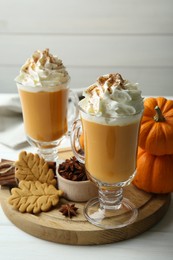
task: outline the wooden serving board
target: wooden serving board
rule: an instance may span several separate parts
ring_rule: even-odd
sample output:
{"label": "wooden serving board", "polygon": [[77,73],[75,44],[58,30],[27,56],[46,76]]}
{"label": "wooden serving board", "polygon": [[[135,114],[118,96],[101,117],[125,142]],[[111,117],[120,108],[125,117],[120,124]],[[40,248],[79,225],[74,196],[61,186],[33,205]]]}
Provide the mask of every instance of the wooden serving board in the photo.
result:
{"label": "wooden serving board", "polygon": [[[57,207],[48,212],[44,213],[43,212],[37,215],[26,213],[21,213],[13,209],[11,205],[7,202],[10,195],[10,189],[6,187],[2,186],[0,190],[0,199],[2,208],[9,220],[22,230],[36,237],[53,242],[65,244],[80,245],[106,244],[128,239],[140,234],[152,227],[155,224],[164,216],[169,206],[171,198],[170,194],[161,195],[159,194],[156,195],[144,192],[131,185],[124,189],[124,195],[128,197],[135,204],[139,211],[139,214],[137,220],[129,226],[116,229],[102,229],[91,224],[84,218],[83,211],[84,203],[75,203],[76,207],[78,207],[78,215],[70,219],[62,215],[59,210],[60,205],[68,202],[62,197],[60,203]],[[60,158],[65,159],[72,156],[71,150],[60,150]]]}

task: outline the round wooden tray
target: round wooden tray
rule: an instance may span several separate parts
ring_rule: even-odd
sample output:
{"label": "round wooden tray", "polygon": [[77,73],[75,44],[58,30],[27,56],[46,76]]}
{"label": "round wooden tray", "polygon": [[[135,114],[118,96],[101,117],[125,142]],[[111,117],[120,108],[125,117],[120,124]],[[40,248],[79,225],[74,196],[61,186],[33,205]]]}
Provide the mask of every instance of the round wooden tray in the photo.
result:
{"label": "round wooden tray", "polygon": [[[6,187],[2,186],[0,190],[0,199],[2,208],[9,220],[22,230],[36,237],[46,240],[58,243],[77,245],[106,244],[128,239],[140,234],[152,227],[155,224],[164,216],[169,206],[171,198],[170,194],[161,195],[159,194],[152,194],[144,192],[131,185],[124,189],[124,195],[130,199],[135,204],[138,209],[139,213],[137,220],[133,224],[117,229],[102,229],[91,224],[84,218],[83,211],[84,203],[75,203],[76,207],[78,207],[78,215],[70,219],[62,215],[59,211],[59,205],[54,209],[48,212],[35,215],[27,213],[21,213],[13,209],[11,205],[7,202],[10,195],[10,189]],[[69,150],[60,150],[60,158],[65,159],[72,156],[72,152]],[[61,197],[60,204],[68,202],[63,198]]]}

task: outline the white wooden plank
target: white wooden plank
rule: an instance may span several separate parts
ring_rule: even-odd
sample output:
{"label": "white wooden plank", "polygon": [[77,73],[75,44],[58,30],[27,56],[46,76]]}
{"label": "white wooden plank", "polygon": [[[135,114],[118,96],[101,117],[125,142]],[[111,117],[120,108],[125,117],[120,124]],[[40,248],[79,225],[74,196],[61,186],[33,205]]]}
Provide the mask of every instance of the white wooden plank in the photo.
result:
{"label": "white wooden plank", "polygon": [[[141,68],[137,67],[120,67],[117,66],[113,67],[69,67],[67,68],[71,77],[71,82],[70,86],[72,89],[77,88],[84,88],[95,82],[97,77],[104,74],[113,72],[117,72],[121,73],[124,78],[128,79],[133,82],[138,82],[143,93],[143,95],[160,96],[172,96],[173,94],[172,81],[173,83],[173,68],[159,68],[145,67]],[[18,67],[0,67],[0,93],[17,93],[17,89],[14,80],[15,76],[18,74]]]}
{"label": "white wooden plank", "polygon": [[173,23],[172,19],[173,15],[173,1],[171,0],[123,0],[52,0],[32,0],[28,1],[18,0],[0,0],[0,33],[20,33],[25,34],[29,33],[44,34],[161,34],[159,33],[168,34],[173,33]]}
{"label": "white wooden plank", "polygon": [[2,35],[0,41],[0,65],[22,65],[27,58],[37,49],[43,49],[46,47],[50,48],[51,53],[56,54],[63,60],[66,66],[140,66],[173,66],[173,54],[172,50],[173,42],[173,36],[167,36],[163,37],[159,36],[145,36],[141,37],[135,36],[105,36],[107,37],[99,36],[45,36],[35,35],[30,36],[26,35],[24,36]]}

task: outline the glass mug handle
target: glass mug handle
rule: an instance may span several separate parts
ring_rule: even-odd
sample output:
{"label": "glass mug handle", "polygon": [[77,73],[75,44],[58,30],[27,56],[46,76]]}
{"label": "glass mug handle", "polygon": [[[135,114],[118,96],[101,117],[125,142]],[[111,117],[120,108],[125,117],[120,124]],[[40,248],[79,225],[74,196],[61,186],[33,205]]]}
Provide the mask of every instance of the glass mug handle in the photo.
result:
{"label": "glass mug handle", "polygon": [[71,147],[74,154],[77,159],[78,160],[82,163],[84,164],[85,162],[85,158],[83,148],[81,146],[80,141],[80,137],[82,133],[82,124],[81,119],[77,119],[79,120],[74,121],[72,126],[70,138],[71,143]]}
{"label": "glass mug handle", "polygon": [[77,105],[79,101],[78,95],[73,91],[70,88],[69,90],[68,107],[68,135],[70,135],[73,122],[77,119],[79,115],[79,111]]}

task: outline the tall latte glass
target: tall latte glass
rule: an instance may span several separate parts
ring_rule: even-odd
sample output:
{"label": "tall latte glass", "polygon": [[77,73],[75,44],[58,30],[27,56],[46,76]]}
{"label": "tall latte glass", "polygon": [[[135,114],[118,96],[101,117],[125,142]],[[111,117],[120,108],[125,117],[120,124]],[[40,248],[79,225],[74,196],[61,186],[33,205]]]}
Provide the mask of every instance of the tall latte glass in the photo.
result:
{"label": "tall latte glass", "polygon": [[[100,113],[94,113],[93,105],[91,108],[91,102],[96,102],[97,96],[93,99],[89,98],[89,106],[87,106],[88,96],[79,103],[79,107],[81,119],[74,122],[71,138],[73,150],[77,158],[85,163],[85,166],[88,176],[98,187],[99,192],[98,197],[91,200],[86,204],[84,213],[87,219],[94,224],[106,228],[116,228],[125,226],[135,221],[138,211],[129,198],[123,198],[123,187],[130,184],[136,172],[136,162],[139,130],[142,113],[142,100],[141,98],[138,104],[139,111],[132,110],[128,111],[130,103],[126,107],[126,114],[121,111],[121,113],[109,113],[109,109],[103,108],[107,111],[105,114],[99,110]],[[84,157],[78,152],[78,145],[81,131],[84,136]],[[93,90],[95,89],[98,95],[101,86],[98,83],[93,89],[92,85],[92,91],[88,95],[93,98]],[[113,77],[116,82],[115,86],[119,84],[119,78],[116,73]],[[119,95],[123,94],[123,90],[120,89]],[[108,107],[112,101],[108,100]],[[103,100],[104,96],[100,94]],[[101,106],[104,106],[103,101]],[[111,93],[113,93],[113,87]]]}
{"label": "tall latte glass", "polygon": [[56,57],[50,54],[48,48],[42,52],[38,51],[33,54],[32,58],[28,59],[24,66],[22,68],[20,74],[16,80],[21,102],[23,115],[25,132],[29,143],[37,148],[40,155],[47,161],[56,161],[58,157],[58,147],[63,137],[67,134],[68,128],[68,101],[74,104],[74,110],[73,119],[76,119],[78,114],[77,107],[75,110],[75,103],[79,100],[69,88],[69,81],[70,79],[61,61]]}

